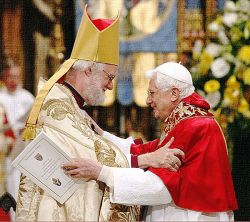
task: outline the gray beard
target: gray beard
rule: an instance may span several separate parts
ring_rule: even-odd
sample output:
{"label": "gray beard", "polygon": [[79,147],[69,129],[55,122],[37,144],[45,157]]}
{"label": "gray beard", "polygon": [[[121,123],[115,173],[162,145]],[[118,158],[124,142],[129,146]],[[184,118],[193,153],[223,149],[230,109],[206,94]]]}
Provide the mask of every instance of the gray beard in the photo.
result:
{"label": "gray beard", "polygon": [[104,94],[103,90],[99,89],[95,89],[95,86],[93,85],[88,87],[87,86],[86,90],[88,97],[88,101],[89,105],[102,105],[104,103],[105,97],[105,92]]}

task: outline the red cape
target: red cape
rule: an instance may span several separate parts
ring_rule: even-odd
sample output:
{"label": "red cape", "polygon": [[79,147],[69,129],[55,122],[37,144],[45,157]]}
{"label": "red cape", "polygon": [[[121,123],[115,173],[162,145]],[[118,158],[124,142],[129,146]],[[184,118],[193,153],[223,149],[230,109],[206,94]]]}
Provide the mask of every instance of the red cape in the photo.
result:
{"label": "red cape", "polygon": [[179,148],[183,150],[186,155],[178,172],[171,172],[164,168],[149,168],[150,171],[159,176],[169,190],[175,204],[179,207],[192,210],[204,212],[221,212],[231,210],[235,210],[238,208],[234,190],[228,158],[225,140],[222,132],[219,126],[210,113],[199,115],[198,114],[206,111],[210,106],[200,97],[195,93],[182,101],[188,106],[191,105],[193,110],[198,111],[195,107],[199,107],[198,112],[190,116],[190,112],[186,115],[180,115],[180,112],[176,112],[175,116],[177,120],[173,128],[168,131],[165,139],[161,144],[159,139],[153,141],[142,145],[131,145],[131,154],[137,155],[153,151],[163,146],[169,141],[171,137],[175,138],[174,142],[171,144],[171,148]]}

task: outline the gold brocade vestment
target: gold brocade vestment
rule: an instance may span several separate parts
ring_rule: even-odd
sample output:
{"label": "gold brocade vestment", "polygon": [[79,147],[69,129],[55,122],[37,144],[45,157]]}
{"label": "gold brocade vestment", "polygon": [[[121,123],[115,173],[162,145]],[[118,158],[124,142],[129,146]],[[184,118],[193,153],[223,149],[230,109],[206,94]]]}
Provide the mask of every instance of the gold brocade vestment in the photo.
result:
{"label": "gold brocade vestment", "polygon": [[[47,194],[26,177],[22,175],[21,179],[17,204],[16,220],[29,221],[120,221],[137,221],[138,207],[129,207],[110,203],[108,188],[102,183],[92,180],[86,182],[63,204],[59,203]],[[58,145],[60,144],[63,151],[73,158],[89,158],[100,162],[108,166],[123,167],[129,167],[127,160],[123,153],[113,144],[95,133],[91,128],[89,120],[84,118],[74,98],[69,90],[65,87],[59,84],[55,84],[45,99],[41,111],[39,115],[36,133],[43,131],[50,135]]]}

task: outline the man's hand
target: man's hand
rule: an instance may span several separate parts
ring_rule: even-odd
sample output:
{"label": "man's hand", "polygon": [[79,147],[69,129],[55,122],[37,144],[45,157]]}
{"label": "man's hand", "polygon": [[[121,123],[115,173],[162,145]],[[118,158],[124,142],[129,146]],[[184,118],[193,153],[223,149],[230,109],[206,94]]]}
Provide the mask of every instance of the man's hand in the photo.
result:
{"label": "man's hand", "polygon": [[140,168],[145,168],[150,166],[156,168],[166,168],[172,171],[176,172],[179,168],[181,166],[181,162],[180,158],[183,159],[185,155],[183,151],[179,149],[175,148],[173,149],[169,149],[169,147],[172,143],[174,140],[173,136],[168,143],[154,152],[141,155],[138,158],[138,164]]}
{"label": "man's hand", "polygon": [[65,174],[69,175],[75,178],[85,178],[92,179],[96,180],[101,172],[102,166],[99,162],[92,160],[84,158],[75,158],[77,159],[73,159],[72,162],[69,162],[62,165],[62,168],[65,172]]}

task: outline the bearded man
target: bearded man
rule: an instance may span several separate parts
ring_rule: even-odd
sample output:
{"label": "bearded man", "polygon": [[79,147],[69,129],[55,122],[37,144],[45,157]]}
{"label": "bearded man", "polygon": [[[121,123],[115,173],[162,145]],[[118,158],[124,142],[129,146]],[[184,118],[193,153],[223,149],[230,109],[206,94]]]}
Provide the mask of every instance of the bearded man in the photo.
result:
{"label": "bearded man", "polygon": [[[113,86],[113,80],[117,74],[117,69],[119,52],[118,29],[119,18],[114,20],[106,19],[91,19],[87,13],[87,6],[84,13],[70,58],[64,62],[60,68],[42,87],[36,99],[26,124],[26,128],[23,135],[24,139],[29,140],[33,139],[42,131],[48,134],[52,140],[62,145],[62,150],[72,158],[79,157],[84,157],[100,161],[104,164],[111,166],[122,167],[128,167],[128,162],[122,153],[116,146],[97,134],[92,130],[90,122],[82,110],[85,104],[92,105],[98,105],[104,102],[105,90],[112,90]],[[16,217],[16,221],[104,221],[111,220],[116,221],[123,217],[126,221],[137,220],[137,207],[122,207],[119,205],[111,204],[108,197],[108,188],[95,181],[90,181],[83,183],[79,189],[63,204],[59,203],[35,184],[27,177],[22,174],[19,190]]]}

